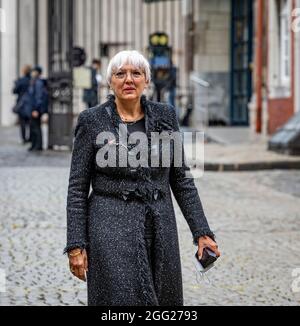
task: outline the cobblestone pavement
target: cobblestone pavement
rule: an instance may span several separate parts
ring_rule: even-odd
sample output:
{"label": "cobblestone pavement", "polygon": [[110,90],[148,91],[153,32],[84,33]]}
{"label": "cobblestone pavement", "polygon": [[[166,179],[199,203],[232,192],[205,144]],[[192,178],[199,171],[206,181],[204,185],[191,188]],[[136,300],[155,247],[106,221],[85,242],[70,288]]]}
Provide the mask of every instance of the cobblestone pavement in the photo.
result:
{"label": "cobblestone pavement", "polygon": [[[293,281],[297,286],[297,281],[291,272],[300,265],[300,173],[296,171],[265,171],[252,173],[205,173],[204,177],[196,182],[208,217],[212,228],[216,233],[218,242],[223,255],[208,275],[210,283],[204,279],[197,282],[192,257],[196,249],[192,244],[190,231],[176,205],[181,249],[185,305],[298,305],[300,301],[300,294],[292,291]],[[85,284],[73,279],[68,270],[67,258],[61,254],[65,243],[65,209],[68,175],[69,154],[59,153],[27,154],[22,146],[16,144],[14,154],[7,148],[1,147],[0,154],[7,153],[8,160],[0,159],[0,253],[0,267],[6,274],[6,293],[0,293],[0,305],[86,305],[86,291]]]}

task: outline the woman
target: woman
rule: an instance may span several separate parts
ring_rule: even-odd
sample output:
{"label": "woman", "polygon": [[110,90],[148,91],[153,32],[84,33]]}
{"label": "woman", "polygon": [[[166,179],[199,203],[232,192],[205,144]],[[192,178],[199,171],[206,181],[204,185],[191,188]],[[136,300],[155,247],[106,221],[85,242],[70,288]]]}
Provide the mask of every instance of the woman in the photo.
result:
{"label": "woman", "polygon": [[[217,246],[204,214],[197,190],[192,179],[185,178],[186,167],[176,167],[172,164],[168,167],[151,167],[151,163],[137,166],[123,165],[120,159],[125,148],[126,159],[135,151],[135,145],[124,144],[123,140],[125,124],[128,130],[125,139],[134,132],[144,132],[149,141],[140,156],[152,152],[151,136],[153,132],[165,132],[171,134],[179,130],[174,110],[167,105],[148,101],[142,95],[150,82],[150,68],[146,59],[136,51],[121,51],[110,61],[106,78],[115,96],[109,96],[109,101],[100,106],[85,111],[80,114],[76,128],[69,184],[67,207],[67,246],[64,252],[68,252],[71,273],[83,281],[87,280],[89,305],[121,306],[162,305],[183,305],[181,268],[176,221],[171,196],[170,187],[189,225],[200,257],[204,247],[209,247],[219,256]],[[113,152],[118,156],[115,166],[102,164]],[[103,135],[109,135],[106,142],[102,141]],[[89,197],[90,183],[92,187],[92,192]],[[175,156],[171,150],[171,159]]]}
{"label": "woman", "polygon": [[18,110],[17,115],[18,113],[19,118],[21,133],[21,137],[24,145],[30,141],[30,112],[27,112],[28,92],[30,86],[31,76],[31,71],[32,69],[30,65],[25,65],[22,70],[24,76],[20,78],[15,82],[14,90],[13,88],[13,93],[17,95],[17,105]]}

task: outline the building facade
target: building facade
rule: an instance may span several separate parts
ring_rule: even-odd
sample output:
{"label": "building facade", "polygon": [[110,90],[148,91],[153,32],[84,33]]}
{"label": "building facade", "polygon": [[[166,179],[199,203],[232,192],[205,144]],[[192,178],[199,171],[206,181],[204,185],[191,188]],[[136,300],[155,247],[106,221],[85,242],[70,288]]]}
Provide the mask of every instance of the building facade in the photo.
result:
{"label": "building facade", "polygon": [[[169,35],[170,45],[173,49],[173,63],[178,67],[179,75],[178,79],[179,95],[187,95],[188,83],[185,34],[187,19],[186,1],[169,1],[150,3],[140,0],[72,0],[74,20],[73,31],[74,46],[78,46],[85,49],[87,56],[86,65],[90,65],[93,58],[102,58],[102,75],[104,76],[110,58],[120,50],[129,49],[135,49],[147,56],[147,51],[150,34],[159,31],[165,32]],[[16,98],[11,93],[14,80],[21,74],[22,65],[29,64],[33,65],[38,64],[44,68],[44,77],[48,77],[48,58],[49,24],[50,14],[48,8],[48,0],[0,0],[0,6],[6,14],[7,18],[6,32],[0,34],[0,59],[1,63],[0,86],[1,97],[0,104],[0,125],[7,126],[14,124],[17,118],[10,112]],[[74,90],[74,102],[73,111],[76,115],[80,110],[84,109],[84,105],[81,101],[82,94],[81,90]],[[62,21],[62,25],[69,22]],[[106,95],[104,89],[103,97]]]}
{"label": "building facade", "polygon": [[[117,52],[123,49],[137,49],[147,56],[148,39],[151,33],[159,31],[168,33],[173,52],[173,62],[179,69],[178,86],[178,98],[192,97],[193,105],[191,124],[195,127],[208,124],[208,121],[230,125],[252,126],[253,131],[271,134],[288,120],[300,107],[300,53],[300,32],[293,32],[291,28],[293,10],[300,7],[300,0],[179,0],[157,1],[129,0],[72,0],[74,18],[73,31],[74,46],[84,47],[87,54],[86,66],[90,64],[93,58],[101,58],[103,77],[110,58]],[[0,34],[0,125],[7,126],[14,124],[16,119],[11,112],[15,99],[11,92],[14,80],[19,76],[23,65],[28,64],[40,64],[44,69],[44,76],[48,77],[49,20],[51,16],[48,9],[49,0],[0,0],[0,6],[6,14],[6,31]],[[81,90],[74,89],[74,98],[73,113],[78,114],[84,107]],[[103,99],[107,92],[104,88],[102,95]]]}
{"label": "building facade", "polygon": [[293,24],[295,36],[295,112],[300,112],[300,0],[296,0],[296,8],[294,12],[293,19]]}
{"label": "building facade", "polygon": [[254,81],[256,86],[250,107],[252,118],[252,126],[255,131],[263,134],[270,135],[285,124],[299,109],[299,37],[300,27],[298,32],[294,31],[293,25],[294,19],[293,15],[299,6],[299,1],[291,0],[271,0],[264,3],[260,0],[256,0],[257,21],[256,26],[260,26],[260,30],[256,34],[256,47],[263,51],[256,51],[255,66],[256,64],[256,75]]}
{"label": "building facade", "polygon": [[268,76],[268,96],[267,100],[268,112],[268,133],[272,134],[292,117],[295,112],[295,34],[291,28],[292,11],[295,9],[295,1],[291,0],[282,0],[278,1],[269,1],[268,11],[267,12],[269,24],[268,27],[268,61],[267,66]]}
{"label": "building facade", "polygon": [[14,124],[16,120],[15,115],[10,111],[15,102],[15,98],[12,94],[13,83],[19,77],[21,73],[22,66],[26,64],[34,65],[39,64],[44,68],[44,75],[47,76],[48,56],[47,46],[48,46],[47,38],[48,34],[47,25],[48,18],[47,13],[47,0],[1,0],[0,5],[6,17],[6,25],[5,32],[0,33],[0,125],[5,126],[9,126]]}
{"label": "building facade", "polygon": [[[288,121],[294,114],[300,110],[300,49],[300,5],[299,0],[249,0],[237,1],[233,0],[223,1],[214,0],[208,1],[200,0],[194,2],[194,51],[193,70],[200,79],[209,82],[209,88],[197,87],[198,91],[194,97],[198,101],[193,114],[196,125],[200,125],[202,120],[216,121],[224,121],[228,125],[250,126],[254,132],[271,135]],[[203,111],[208,116],[203,119]]]}
{"label": "building facade", "polygon": [[205,87],[194,78],[191,86],[194,91],[193,97],[194,97],[193,123],[195,127],[201,125],[207,125],[209,121],[213,121],[217,123],[230,124],[230,92],[231,58],[230,54],[231,50],[230,42],[231,28],[231,0],[225,0],[221,1],[215,0],[210,1],[201,0],[194,1],[193,20],[194,20],[193,37],[194,46],[193,65],[192,69],[195,76],[203,81],[208,82],[209,86]]}

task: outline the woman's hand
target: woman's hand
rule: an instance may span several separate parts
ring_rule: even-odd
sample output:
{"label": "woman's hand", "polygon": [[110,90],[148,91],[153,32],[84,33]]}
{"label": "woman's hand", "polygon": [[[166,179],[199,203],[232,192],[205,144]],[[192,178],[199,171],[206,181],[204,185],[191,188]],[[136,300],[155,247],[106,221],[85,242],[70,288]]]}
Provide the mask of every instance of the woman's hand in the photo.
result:
{"label": "woman's hand", "polygon": [[88,270],[88,263],[87,254],[86,250],[76,249],[74,249],[68,253],[70,270],[74,276],[85,282],[86,282],[86,274],[85,274]]}
{"label": "woman's hand", "polygon": [[200,260],[202,257],[203,252],[204,248],[208,248],[212,251],[218,256],[216,257],[220,257],[220,252],[219,252],[217,243],[213,241],[210,237],[206,236],[205,236],[198,238],[198,255]]}

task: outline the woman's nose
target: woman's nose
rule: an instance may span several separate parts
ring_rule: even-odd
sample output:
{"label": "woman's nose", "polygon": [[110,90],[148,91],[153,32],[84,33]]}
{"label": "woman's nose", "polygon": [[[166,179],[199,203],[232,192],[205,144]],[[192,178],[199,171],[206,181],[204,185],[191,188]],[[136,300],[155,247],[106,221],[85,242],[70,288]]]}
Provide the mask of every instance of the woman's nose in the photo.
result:
{"label": "woman's nose", "polygon": [[126,78],[125,76],[125,81],[128,82],[132,82],[133,81],[132,74],[131,73],[127,73]]}

